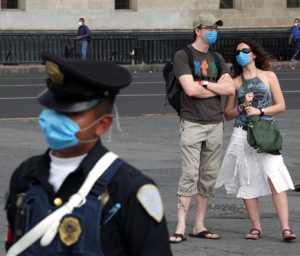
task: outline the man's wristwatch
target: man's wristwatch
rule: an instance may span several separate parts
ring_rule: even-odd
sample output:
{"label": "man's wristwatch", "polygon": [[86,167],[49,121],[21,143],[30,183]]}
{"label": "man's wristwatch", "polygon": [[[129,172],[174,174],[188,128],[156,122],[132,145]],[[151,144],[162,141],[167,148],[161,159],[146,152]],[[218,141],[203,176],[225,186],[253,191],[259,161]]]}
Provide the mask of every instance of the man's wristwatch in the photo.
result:
{"label": "man's wristwatch", "polygon": [[202,83],[202,85],[206,90],[209,82],[207,80],[203,80]]}

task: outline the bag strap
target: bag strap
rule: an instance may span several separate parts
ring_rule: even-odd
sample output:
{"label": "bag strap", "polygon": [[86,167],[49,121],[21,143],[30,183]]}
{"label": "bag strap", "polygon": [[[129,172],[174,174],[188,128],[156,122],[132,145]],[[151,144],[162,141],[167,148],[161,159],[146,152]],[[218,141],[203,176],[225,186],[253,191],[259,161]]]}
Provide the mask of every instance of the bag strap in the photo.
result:
{"label": "bag strap", "polygon": [[191,50],[188,46],[184,46],[183,49],[186,54],[188,57],[189,65],[191,69],[193,77],[195,78],[194,62],[194,60],[193,55]]}
{"label": "bag strap", "polygon": [[17,256],[29,247],[36,241],[41,238],[41,245],[46,246],[50,244],[55,237],[57,233],[60,222],[64,216],[73,212],[74,208],[78,208],[82,206],[86,202],[86,197],[91,190],[94,185],[99,178],[118,158],[118,156],[112,152],[108,152],[98,160],[89,173],[86,179],[80,188],[78,192],[72,195],[66,203],[42,220],[34,227],[30,230],[13,245],[12,246],[7,253],[7,256]]}

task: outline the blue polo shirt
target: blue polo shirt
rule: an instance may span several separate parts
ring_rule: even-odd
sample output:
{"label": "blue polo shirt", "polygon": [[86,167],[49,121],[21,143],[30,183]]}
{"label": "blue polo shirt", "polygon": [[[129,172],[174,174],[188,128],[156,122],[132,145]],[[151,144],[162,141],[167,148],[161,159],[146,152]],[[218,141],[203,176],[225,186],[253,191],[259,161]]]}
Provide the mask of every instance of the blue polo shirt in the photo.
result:
{"label": "blue polo shirt", "polygon": [[300,26],[294,26],[291,28],[291,32],[292,34],[294,39],[296,40],[300,40]]}

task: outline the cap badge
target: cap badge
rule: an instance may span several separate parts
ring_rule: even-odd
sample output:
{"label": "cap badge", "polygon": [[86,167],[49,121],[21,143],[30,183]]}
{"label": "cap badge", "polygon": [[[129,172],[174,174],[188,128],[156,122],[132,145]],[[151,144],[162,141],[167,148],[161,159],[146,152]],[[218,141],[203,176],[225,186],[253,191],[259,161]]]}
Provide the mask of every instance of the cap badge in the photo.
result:
{"label": "cap badge", "polygon": [[46,70],[49,76],[52,81],[53,82],[57,84],[63,84],[64,79],[64,75],[63,74],[59,68],[58,65],[50,61],[46,61]]}
{"label": "cap badge", "polygon": [[70,246],[76,243],[79,239],[82,232],[81,226],[79,221],[77,218],[73,217],[65,217],[61,223],[59,227],[59,235],[60,239],[66,246]]}

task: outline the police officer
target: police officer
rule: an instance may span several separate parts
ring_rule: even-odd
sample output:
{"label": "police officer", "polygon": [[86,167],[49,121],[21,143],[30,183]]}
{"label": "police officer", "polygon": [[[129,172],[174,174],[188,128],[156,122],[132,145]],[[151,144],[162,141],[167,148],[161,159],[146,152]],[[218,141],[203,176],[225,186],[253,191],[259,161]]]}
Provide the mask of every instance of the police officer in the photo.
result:
{"label": "police officer", "polygon": [[56,255],[143,256],[172,255],[168,240],[168,232],[158,189],[152,180],[108,150],[102,144],[100,138],[112,124],[111,112],[115,98],[121,88],[128,86],[131,81],[131,75],[127,70],[117,65],[77,60],[69,60],[49,55],[43,55],[48,75],[47,88],[39,97],[39,101],[45,108],[39,116],[39,123],[49,149],[44,154],[28,158],[16,169],[11,178],[6,209],[9,224],[6,243],[7,255],[44,256]]}

